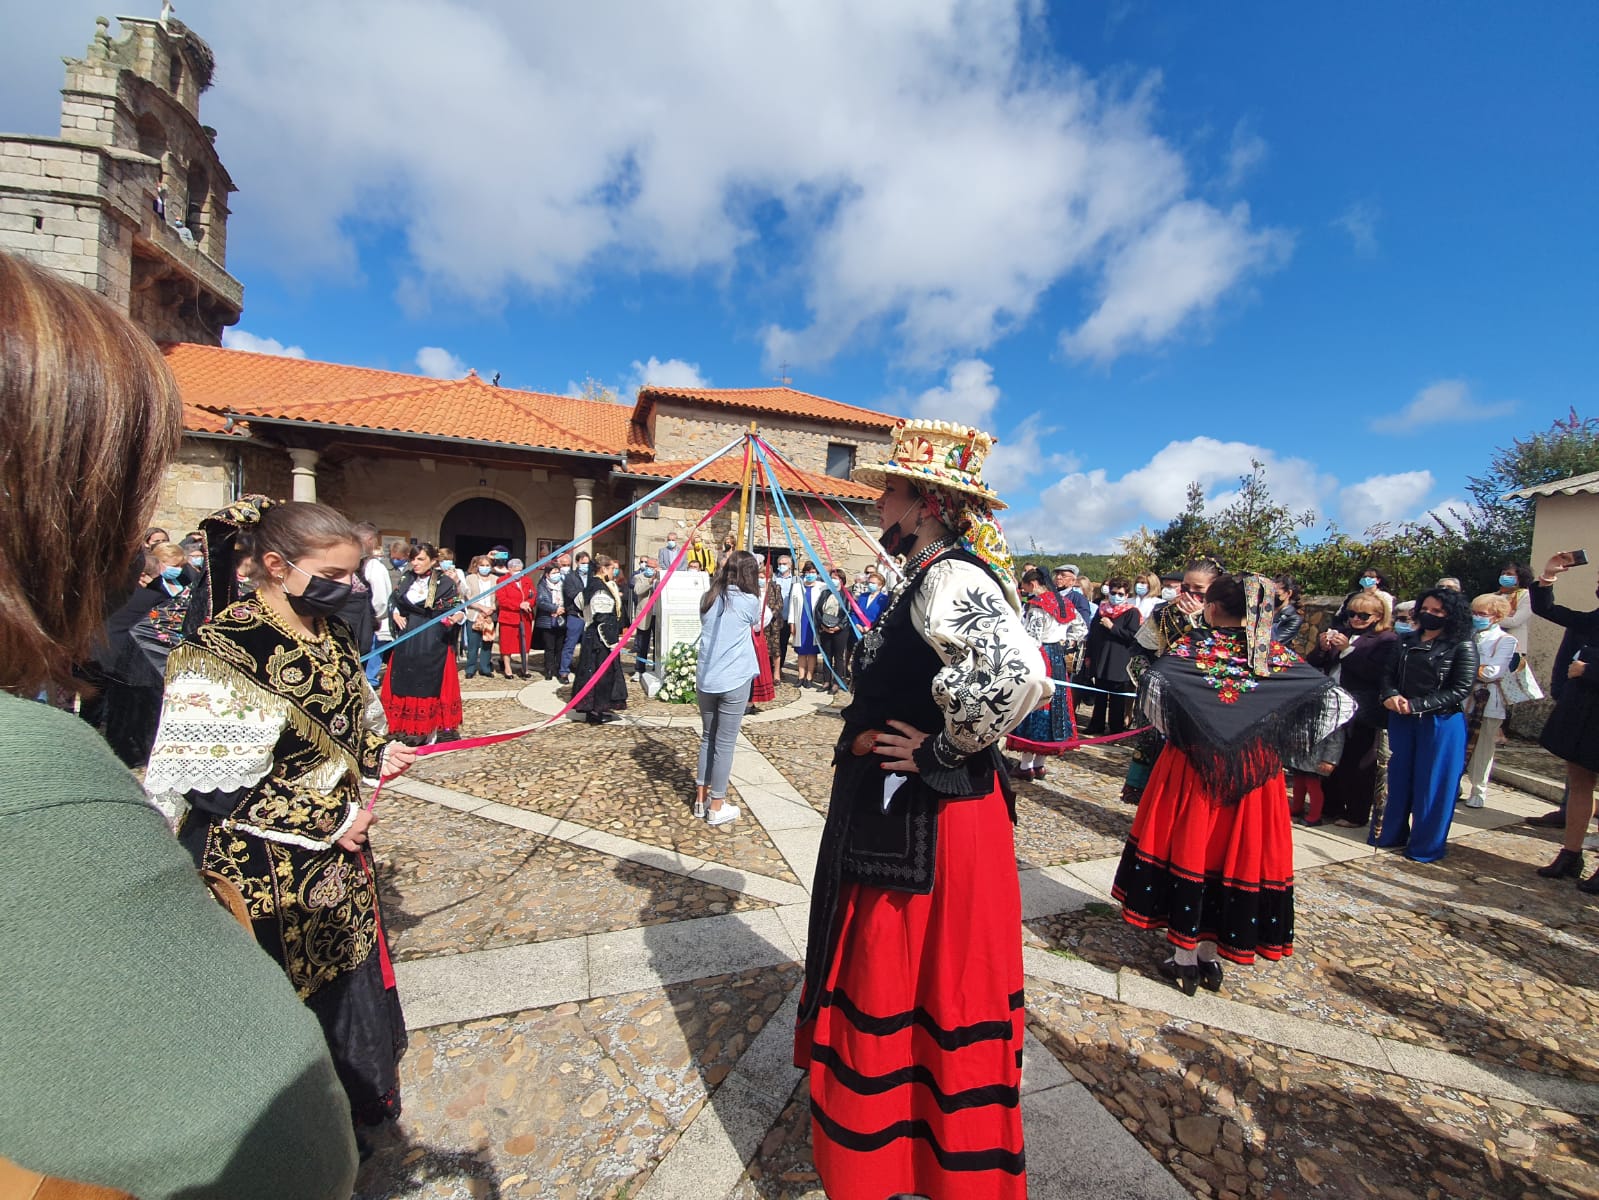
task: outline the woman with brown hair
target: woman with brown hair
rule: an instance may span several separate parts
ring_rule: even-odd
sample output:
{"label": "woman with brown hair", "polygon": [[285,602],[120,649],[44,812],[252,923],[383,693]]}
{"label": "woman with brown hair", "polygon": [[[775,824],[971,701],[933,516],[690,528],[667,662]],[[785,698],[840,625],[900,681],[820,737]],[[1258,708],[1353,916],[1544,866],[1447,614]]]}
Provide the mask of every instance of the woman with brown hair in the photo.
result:
{"label": "woman with brown hair", "polygon": [[1321,634],[1306,661],[1327,674],[1356,700],[1357,710],[1354,719],[1346,725],[1344,743],[1334,770],[1322,780],[1322,820],[1343,828],[1365,828],[1370,822],[1374,806],[1380,811],[1386,797],[1387,715],[1379,696],[1384,666],[1398,643],[1383,599],[1369,591],[1350,597],[1340,622]]}
{"label": "woman with brown hair", "polygon": [[132,587],[136,555],[180,434],[180,396],[156,346],[99,296],[0,252],[0,468],[0,659],[0,913],[0,1012],[0,1155],[22,1169],[147,1197],[334,1200],[351,1194],[357,1156],[337,1078],[319,1028],[254,943],[211,898],[132,776],[84,722],[33,699],[42,689],[70,687],[73,664],[90,658],[105,620]]}
{"label": "woman with brown hair", "polygon": [[[367,836],[373,813],[362,805],[359,780],[398,773],[415,761],[412,749],[389,740],[350,630],[336,615],[349,596],[360,564],[360,543],[350,523],[332,508],[310,503],[273,504],[262,497],[246,497],[204,521],[211,618],[171,654],[161,724],[144,783],[151,800],[175,818],[181,842],[202,869],[218,872],[243,893],[259,944],[277,962],[323,1028],[358,1131],[399,1116],[398,1060],[405,1046],[405,1028],[388,960]],[[235,557],[243,552],[253,559],[255,592],[236,601]]]}
{"label": "woman with brown hair", "polygon": [[[439,551],[430,543],[419,543],[393,595],[395,644],[382,688],[382,702],[392,731],[417,744],[451,739],[462,722],[462,701],[452,646],[455,631],[449,620],[421,628],[456,605],[459,596],[453,581],[438,570]],[[415,636],[406,636],[410,631],[422,628]]]}
{"label": "woman with brown hair", "polygon": [[[580,692],[601,667],[617,643],[622,631],[622,603],[620,591],[612,578],[618,563],[612,558],[601,555],[594,557],[592,572],[584,594],[584,608],[587,618],[581,641],[581,654],[574,677],[574,693]],[[582,712],[590,725],[619,721],[616,711],[627,707],[627,684],[619,654],[606,668],[591,690],[575,705],[575,711]]]}

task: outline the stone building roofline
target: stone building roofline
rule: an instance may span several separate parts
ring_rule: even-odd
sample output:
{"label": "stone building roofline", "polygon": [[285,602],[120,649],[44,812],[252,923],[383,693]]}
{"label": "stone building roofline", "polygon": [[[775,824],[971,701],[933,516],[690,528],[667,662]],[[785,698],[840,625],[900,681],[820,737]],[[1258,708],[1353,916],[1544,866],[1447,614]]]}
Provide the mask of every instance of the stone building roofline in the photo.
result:
{"label": "stone building roofline", "polygon": [[892,430],[899,419],[894,416],[839,402],[784,386],[722,389],[646,386],[639,391],[632,415],[634,426],[647,427],[651,410],[660,400],[683,400],[759,414],[846,424],[882,431]]}
{"label": "stone building roofline", "polygon": [[[778,484],[786,490],[794,490],[795,471],[804,482],[799,494],[816,495],[858,502],[875,501],[881,493],[880,489],[867,487],[852,480],[797,469],[777,468],[775,472]],[[742,454],[730,454],[711,462],[691,476],[692,482],[726,489],[742,486],[744,467]],[[620,479],[672,479],[694,465],[694,459],[680,462],[630,463],[613,471],[613,477]]]}

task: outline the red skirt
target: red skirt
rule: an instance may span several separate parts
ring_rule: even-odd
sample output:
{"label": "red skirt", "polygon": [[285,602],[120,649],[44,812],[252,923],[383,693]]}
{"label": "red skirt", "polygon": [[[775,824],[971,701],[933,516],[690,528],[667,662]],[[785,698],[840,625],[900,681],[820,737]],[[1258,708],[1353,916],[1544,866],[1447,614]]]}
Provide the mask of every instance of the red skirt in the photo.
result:
{"label": "red skirt", "polygon": [[380,697],[389,723],[390,733],[425,737],[437,731],[458,730],[462,723],[463,715],[460,685],[453,650],[447,650],[440,683],[440,695],[433,697],[393,696],[390,679],[393,664],[384,673]]}
{"label": "red skirt", "polygon": [[753,631],[753,637],[758,665],[758,673],[753,682],[750,704],[770,703],[775,697],[775,686],[772,673],[772,667],[764,632],[758,629]]}
{"label": "red skirt", "polygon": [[965,1200],[1024,1200],[1026,1189],[1019,1090],[1024,1023],[1019,894],[1011,822],[998,788],[982,799],[946,802],[940,809],[934,888],[927,896],[851,884],[841,887],[838,912],[841,931],[817,1015],[796,1029],[795,1065],[809,1071],[814,1161],[830,1200],[880,1200],[898,1193]]}
{"label": "red skirt", "polygon": [[[499,647],[498,652],[502,655],[519,655],[528,650],[531,644],[525,633],[524,615],[518,606],[499,606],[498,611],[498,627]],[[507,587],[506,592],[514,590]]]}
{"label": "red skirt", "polygon": [[1166,929],[1169,942],[1182,949],[1193,949],[1202,941],[1215,941],[1219,956],[1247,966],[1259,955],[1274,960],[1290,955],[1293,948],[1293,857],[1292,826],[1283,779],[1280,773],[1230,807],[1214,803],[1182,751],[1168,745],[1162,752],[1145,787],[1112,890],[1128,922],[1144,929]]}

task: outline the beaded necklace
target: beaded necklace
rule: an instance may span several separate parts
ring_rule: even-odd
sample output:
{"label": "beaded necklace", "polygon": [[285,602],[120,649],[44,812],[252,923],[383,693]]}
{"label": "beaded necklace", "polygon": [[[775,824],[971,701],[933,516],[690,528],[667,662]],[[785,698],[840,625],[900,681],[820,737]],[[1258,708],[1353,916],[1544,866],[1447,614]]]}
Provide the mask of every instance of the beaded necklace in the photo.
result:
{"label": "beaded necklace", "polygon": [[857,653],[862,668],[869,666],[875,658],[883,641],[882,630],[908,594],[913,590],[911,584],[932,560],[955,546],[955,539],[945,536],[936,539],[907,561],[901,580],[892,590],[888,603],[876,622],[861,640]]}

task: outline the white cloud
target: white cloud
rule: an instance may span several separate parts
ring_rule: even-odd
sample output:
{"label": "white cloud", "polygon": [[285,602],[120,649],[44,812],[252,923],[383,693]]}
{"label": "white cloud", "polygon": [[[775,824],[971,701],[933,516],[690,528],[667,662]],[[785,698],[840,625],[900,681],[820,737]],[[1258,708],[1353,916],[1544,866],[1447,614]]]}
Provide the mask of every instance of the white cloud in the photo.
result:
{"label": "white cloud", "polygon": [[1342,488],[1339,495],[1340,510],[1344,526],[1356,533],[1363,533],[1380,524],[1397,524],[1409,518],[1432,490],[1435,480],[1430,470],[1416,471],[1373,476]]}
{"label": "white cloud", "polygon": [[1514,410],[1514,402],[1483,403],[1471,398],[1469,386],[1464,380],[1455,379],[1435,382],[1422,389],[1407,406],[1395,414],[1374,418],[1369,425],[1375,431],[1389,433],[1408,433],[1431,425],[1480,421],[1503,416]]}
{"label": "white cloud", "polygon": [[1228,151],[1226,168],[1226,183],[1229,188],[1237,188],[1265,159],[1268,152],[1268,145],[1250,126],[1247,121],[1240,121],[1235,125]]}
{"label": "white cloud", "polygon": [[646,362],[634,360],[628,384],[621,390],[629,398],[633,397],[641,387],[649,385],[661,387],[690,388],[703,388],[709,386],[709,382],[701,372],[698,364],[675,358],[662,361],[652,355]]}
{"label": "white cloud", "polygon": [[1433,524],[1440,523],[1452,529],[1460,529],[1463,525],[1463,519],[1469,512],[1471,508],[1470,502],[1457,497],[1451,496],[1430,507],[1413,520],[1417,523]]}
{"label": "white cloud", "polygon": [[[491,309],[520,294],[570,297],[619,269],[721,278],[749,269],[802,296],[803,314],[763,332],[770,362],[817,363],[866,338],[889,335],[907,362],[935,363],[980,351],[1032,316],[1043,294],[1065,281],[1083,282],[1099,301],[1071,340],[1072,352],[1102,360],[1167,338],[1249,276],[1281,261],[1287,235],[1255,225],[1243,205],[1223,212],[1195,198],[1181,153],[1161,134],[1154,74],[1130,91],[1037,56],[1039,7],[1033,0],[942,0],[877,6],[842,1],[702,7],[690,21],[669,5],[636,5],[620,23],[606,6],[351,0],[308,20],[282,21],[272,6],[195,1],[185,15],[215,48],[220,67],[204,112],[239,188],[230,249],[247,261],[275,263],[287,275],[358,270],[358,247],[398,232],[405,252],[393,269],[410,310],[463,301]],[[1246,133],[1233,151],[1237,166],[1258,159],[1261,146]],[[771,46],[783,47],[783,87],[773,87]]]}
{"label": "white cloud", "polygon": [[1112,481],[1102,468],[1082,473],[1068,464],[1055,468],[1069,472],[1041,491],[1039,508],[1016,513],[1005,525],[1008,533],[1015,527],[1024,545],[1029,536],[1049,550],[1103,552],[1113,549],[1117,538],[1142,522],[1159,528],[1185,508],[1188,483],[1198,481],[1207,493],[1206,511],[1216,512],[1236,498],[1238,478],[1250,472],[1252,461],[1261,461],[1273,500],[1295,512],[1320,509],[1336,487],[1336,481],[1318,472],[1312,463],[1298,458],[1285,458],[1263,446],[1201,437],[1168,443],[1145,464]]}
{"label": "white cloud", "polygon": [[912,415],[920,418],[963,422],[986,430],[1002,393],[993,381],[993,368],[982,359],[967,359],[955,363],[948,371],[945,384],[927,389],[914,401]]}
{"label": "white cloud", "polygon": [[1375,205],[1365,201],[1354,201],[1330,223],[1348,235],[1357,254],[1363,257],[1371,257],[1377,253],[1376,225],[1381,213]]}
{"label": "white cloud", "polygon": [[425,346],[419,349],[415,357],[416,366],[425,375],[440,379],[459,379],[467,373],[468,368],[466,363],[456,355],[441,347]]}
{"label": "white cloud", "polygon": [[297,345],[285,345],[275,338],[259,336],[238,328],[224,328],[222,335],[222,344],[226,348],[268,355],[300,359],[307,358],[305,350]]}
{"label": "white cloud", "polygon": [[1073,357],[1107,361],[1136,348],[1156,345],[1170,336],[1190,317],[1207,312],[1246,274],[1280,265],[1292,251],[1292,237],[1281,231],[1252,229],[1247,205],[1240,203],[1224,213],[1201,201],[1185,201],[1169,207],[1146,229],[1112,255],[1105,269],[1100,302],[1094,313],[1076,330],[1062,335],[1061,346]]}
{"label": "white cloud", "polygon": [[1028,492],[1036,478],[1047,473],[1058,475],[1078,471],[1082,461],[1073,453],[1051,451],[1046,440],[1059,431],[1057,427],[1046,425],[1043,413],[1035,412],[1016,425],[991,451],[984,465],[984,480],[1010,503],[1019,505],[1028,501]]}

